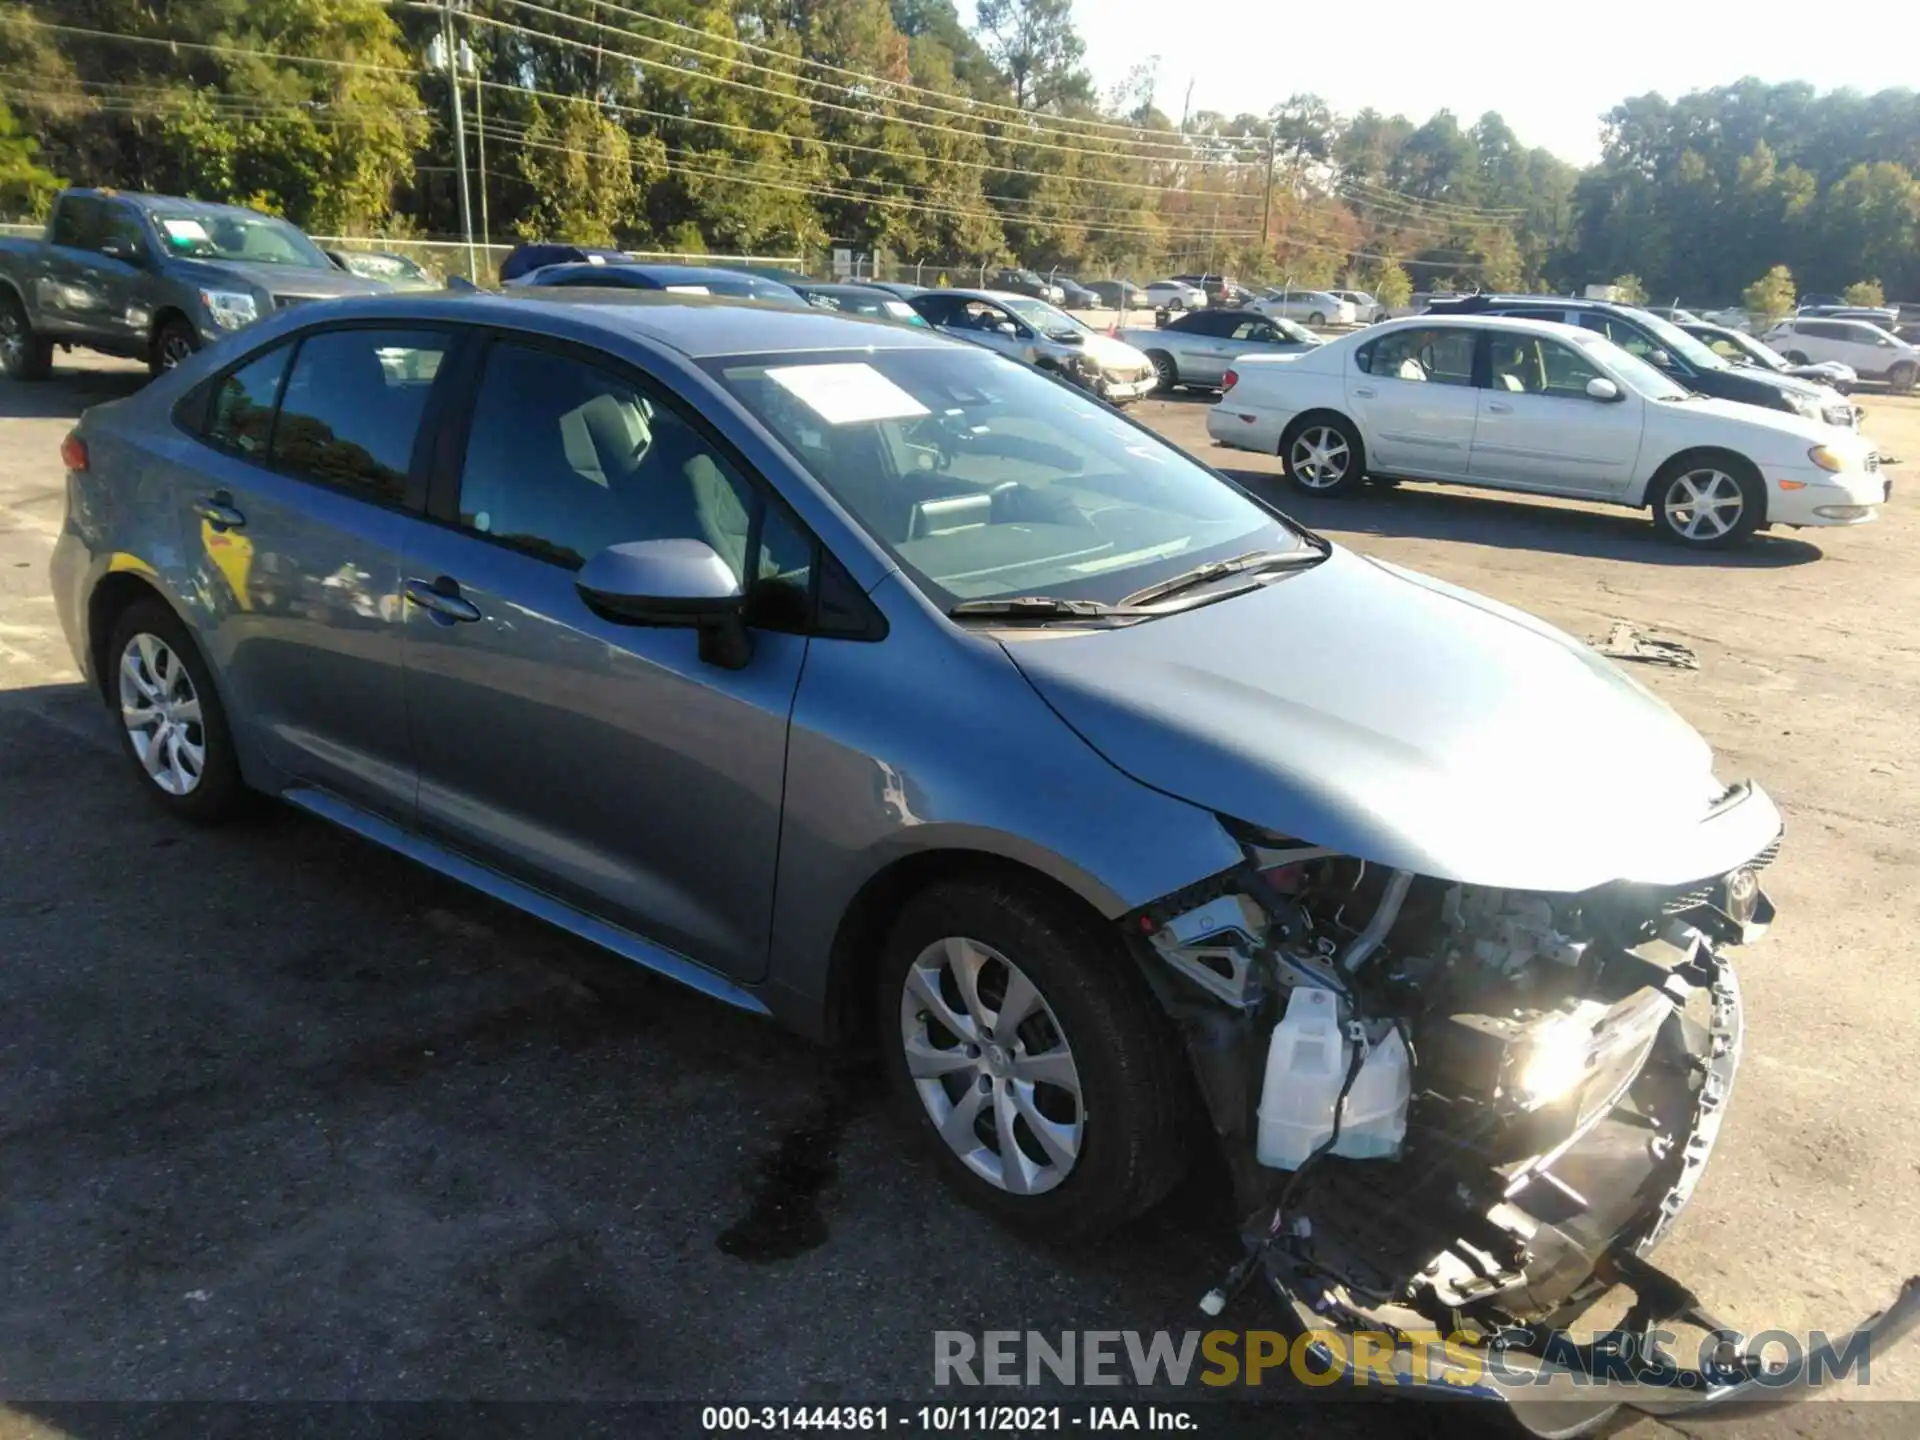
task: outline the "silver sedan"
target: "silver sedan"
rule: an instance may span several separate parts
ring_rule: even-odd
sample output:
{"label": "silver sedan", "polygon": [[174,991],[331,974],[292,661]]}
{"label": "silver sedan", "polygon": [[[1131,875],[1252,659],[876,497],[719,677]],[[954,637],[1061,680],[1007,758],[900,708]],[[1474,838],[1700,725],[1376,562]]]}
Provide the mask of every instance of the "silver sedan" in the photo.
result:
{"label": "silver sedan", "polygon": [[1266,354],[1293,353],[1321,345],[1321,339],[1294,322],[1244,310],[1210,309],[1179,314],[1161,328],[1133,328],[1117,331],[1117,338],[1145,353],[1154,366],[1161,392],[1180,386],[1218,388],[1236,357],[1254,353]]}

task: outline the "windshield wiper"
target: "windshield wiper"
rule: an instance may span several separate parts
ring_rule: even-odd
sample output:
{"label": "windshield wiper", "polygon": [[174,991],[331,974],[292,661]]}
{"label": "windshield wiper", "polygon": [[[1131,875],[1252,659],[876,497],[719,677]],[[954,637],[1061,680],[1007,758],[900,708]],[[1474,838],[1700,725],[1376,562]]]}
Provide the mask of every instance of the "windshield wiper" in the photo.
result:
{"label": "windshield wiper", "polygon": [[1128,618],[1139,618],[1151,614],[1125,603],[1115,605],[1095,600],[1036,595],[1003,599],[964,601],[950,608],[947,613],[958,620],[975,618],[1021,620]]}
{"label": "windshield wiper", "polygon": [[1304,548],[1283,552],[1257,551],[1228,559],[1201,565],[1146,587],[1123,598],[1121,606],[1139,606],[1228,576],[1261,570],[1293,568],[1318,563],[1329,551]]}

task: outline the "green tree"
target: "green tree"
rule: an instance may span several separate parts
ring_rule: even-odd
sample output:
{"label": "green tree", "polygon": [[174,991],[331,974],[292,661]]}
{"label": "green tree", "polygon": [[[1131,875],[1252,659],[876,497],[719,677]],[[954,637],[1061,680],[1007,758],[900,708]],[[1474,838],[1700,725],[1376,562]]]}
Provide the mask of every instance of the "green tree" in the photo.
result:
{"label": "green tree", "polygon": [[1756,321],[1773,319],[1794,313],[1797,293],[1792,275],[1786,265],[1774,265],[1762,277],[1746,287],[1742,294],[1743,304]]}
{"label": "green tree", "polygon": [[1403,308],[1410,303],[1413,288],[1411,280],[1404,268],[1394,261],[1383,261],[1373,281],[1372,292],[1377,300],[1389,309]]}
{"label": "green tree", "polygon": [[4,101],[0,101],[0,214],[39,217],[44,215],[50,200],[62,183],[57,176],[38,163],[39,143],[34,137],[21,131],[18,121]]}
{"label": "green tree", "polygon": [[657,177],[662,156],[658,140],[640,141],[641,155],[626,130],[583,100],[556,106],[557,114],[542,109],[515,155],[520,172],[534,198],[510,226],[522,239],[563,241],[591,245],[609,246],[634,229],[641,189],[638,171]]}
{"label": "green tree", "polygon": [[1847,286],[1842,293],[1843,300],[1850,305],[1868,307],[1881,307],[1885,305],[1885,292],[1880,280],[1870,279],[1856,282]]}
{"label": "green tree", "polygon": [[1086,103],[1092,100],[1092,80],[1081,64],[1086,46],[1073,25],[1071,0],[977,0],[977,26],[987,52],[1004,77],[1014,105],[1024,109],[1047,110],[1069,103]]}
{"label": "green tree", "polygon": [[1628,272],[1615,277],[1611,283],[1621,302],[1635,305],[1645,303],[1648,298],[1646,288],[1638,275]]}

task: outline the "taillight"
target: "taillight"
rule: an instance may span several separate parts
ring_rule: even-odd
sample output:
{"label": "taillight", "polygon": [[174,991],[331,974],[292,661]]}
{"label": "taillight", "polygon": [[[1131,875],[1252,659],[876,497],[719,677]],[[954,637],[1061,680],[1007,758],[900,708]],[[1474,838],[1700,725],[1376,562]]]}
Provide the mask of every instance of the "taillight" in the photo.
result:
{"label": "taillight", "polygon": [[88,469],[89,461],[86,443],[76,430],[69,432],[61,443],[60,454],[62,462],[68,471],[83,472]]}
{"label": "taillight", "polygon": [[1223,394],[1233,388],[1237,384],[1238,378],[1237,371],[1230,368],[1225,371],[1223,378]]}

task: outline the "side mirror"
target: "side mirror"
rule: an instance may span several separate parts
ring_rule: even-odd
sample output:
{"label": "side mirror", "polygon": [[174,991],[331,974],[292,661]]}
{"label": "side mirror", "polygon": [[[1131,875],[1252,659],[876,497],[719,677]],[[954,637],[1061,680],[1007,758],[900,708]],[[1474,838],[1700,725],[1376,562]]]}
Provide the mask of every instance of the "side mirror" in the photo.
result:
{"label": "side mirror", "polygon": [[1009,321],[1000,321],[994,327],[996,332],[1009,337],[1016,337],[1020,335],[1022,328]]}
{"label": "side mirror", "polygon": [[730,670],[745,668],[753,649],[745,624],[745,595],[731,569],[712,547],[700,540],[676,538],[615,544],[591,557],[576,577],[576,588],[591,610],[617,623],[698,630],[700,659]]}
{"label": "side mirror", "polygon": [[1656,349],[1649,353],[1648,359],[1650,363],[1663,370],[1673,369],[1674,363],[1671,355],[1663,349]]}
{"label": "side mirror", "polygon": [[107,241],[102,244],[100,253],[105,256],[132,265],[139,266],[144,264],[147,258],[147,252],[144,245],[136,241],[117,239]]}
{"label": "side mirror", "polygon": [[1621,392],[1615,381],[1604,377],[1595,377],[1588,382],[1585,388],[1585,392],[1589,398],[1603,402],[1612,402],[1621,399]]}

